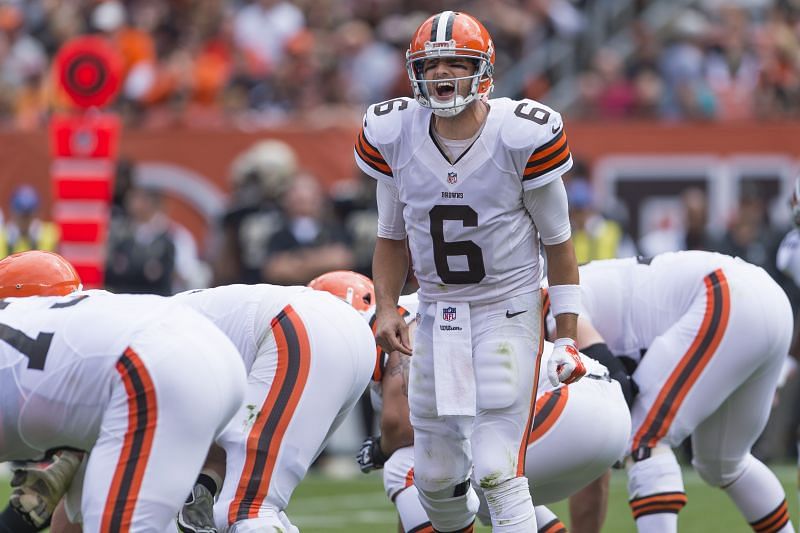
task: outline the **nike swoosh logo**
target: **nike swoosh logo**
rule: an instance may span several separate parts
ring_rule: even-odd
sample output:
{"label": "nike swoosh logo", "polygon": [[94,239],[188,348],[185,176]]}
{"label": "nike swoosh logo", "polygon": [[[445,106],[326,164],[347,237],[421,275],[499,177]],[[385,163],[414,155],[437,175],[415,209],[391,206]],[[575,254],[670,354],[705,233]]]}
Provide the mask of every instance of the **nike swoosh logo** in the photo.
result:
{"label": "nike swoosh logo", "polygon": [[551,130],[553,134],[557,134],[561,129],[563,126],[563,124],[559,124],[558,126],[554,125],[555,126],[552,126]]}
{"label": "nike swoosh logo", "polygon": [[512,318],[516,316],[524,313],[528,311],[526,310],[521,311],[512,313],[508,311],[506,311],[506,318]]}

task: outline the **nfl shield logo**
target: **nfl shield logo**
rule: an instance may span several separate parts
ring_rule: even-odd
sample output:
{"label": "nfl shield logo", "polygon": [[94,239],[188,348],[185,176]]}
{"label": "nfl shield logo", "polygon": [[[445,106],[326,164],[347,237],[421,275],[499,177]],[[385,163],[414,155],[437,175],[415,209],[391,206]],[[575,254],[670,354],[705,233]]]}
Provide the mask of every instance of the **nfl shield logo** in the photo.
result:
{"label": "nfl shield logo", "polygon": [[447,182],[450,184],[455,184],[457,181],[457,173],[454,171],[449,171],[447,175]]}
{"label": "nfl shield logo", "polygon": [[452,321],[456,319],[456,308],[454,307],[447,307],[442,309],[442,317],[444,321]]}

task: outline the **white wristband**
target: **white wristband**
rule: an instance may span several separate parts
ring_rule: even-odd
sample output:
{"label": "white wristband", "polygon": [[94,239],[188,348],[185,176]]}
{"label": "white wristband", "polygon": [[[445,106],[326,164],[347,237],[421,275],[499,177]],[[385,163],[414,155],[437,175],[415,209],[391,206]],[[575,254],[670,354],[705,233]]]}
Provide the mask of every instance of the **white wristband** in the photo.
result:
{"label": "white wristband", "polygon": [[554,317],[561,314],[568,313],[579,314],[581,306],[581,291],[579,285],[574,284],[570,285],[553,285],[548,288],[548,292],[550,297],[551,306],[551,310]]}

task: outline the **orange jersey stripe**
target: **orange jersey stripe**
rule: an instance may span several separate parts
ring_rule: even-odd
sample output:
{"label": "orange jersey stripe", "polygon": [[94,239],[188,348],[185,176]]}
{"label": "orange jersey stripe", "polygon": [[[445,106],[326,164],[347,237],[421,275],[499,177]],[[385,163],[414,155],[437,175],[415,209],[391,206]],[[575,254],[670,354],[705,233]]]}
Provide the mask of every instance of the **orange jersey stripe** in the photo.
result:
{"label": "orange jersey stripe", "polygon": [[380,153],[367,139],[362,128],[355,145],[356,152],[363,162],[378,171],[389,176],[393,175],[390,167],[383,156]]}
{"label": "orange jersey stripe", "polygon": [[404,486],[406,489],[414,484],[414,469],[413,467],[408,470],[408,471],[405,477]]}
{"label": "orange jersey stripe", "polygon": [[567,139],[563,129],[556,136],[545,144],[535,150],[529,158],[528,161],[528,165],[536,165],[544,161],[548,157],[553,155],[563,149],[563,148],[567,143]]}
{"label": "orange jersey stripe", "polygon": [[566,406],[569,394],[569,387],[562,386],[546,393],[536,401],[536,412],[533,427],[529,434],[528,445],[530,445],[542,437],[551,429],[562,413]]}
{"label": "orange jersey stripe", "polygon": [[549,292],[547,288],[541,288],[542,304],[542,320],[543,326],[546,330],[546,322],[547,316],[550,310],[550,301]]}
{"label": "orange jersey stripe", "polygon": [[633,508],[637,508],[658,502],[669,502],[667,503],[681,502],[685,504],[688,500],[684,492],[668,492],[666,493],[661,493],[631,500],[628,504]]}
{"label": "orange jersey stripe", "polygon": [[424,523],[409,529],[407,533],[436,533],[432,526],[430,522],[426,522]]}
{"label": "orange jersey stripe", "polygon": [[631,508],[634,519],[647,515],[664,513],[677,514],[687,503],[687,498],[684,492],[665,492],[631,500],[629,504]]}
{"label": "orange jersey stripe", "polygon": [[567,529],[565,525],[557,518],[553,519],[553,520],[542,526],[538,529],[538,533],[567,533]]}
{"label": "orange jersey stripe", "polygon": [[561,133],[552,140],[535,151],[528,160],[523,173],[523,181],[530,180],[545,174],[567,162],[570,156],[570,152],[565,133],[562,128]]}
{"label": "orange jersey stripe", "polygon": [[764,517],[750,524],[754,531],[761,533],[772,533],[778,531],[788,523],[789,519],[788,507],[785,498],[778,507]]}
{"label": "orange jersey stripe", "polygon": [[716,351],[727,327],[730,310],[730,293],[727,281],[721,270],[716,270],[705,278],[707,300],[704,318],[696,337],[664,385],[633,440],[632,451],[643,447],[652,448],[666,434],[684,399]]}
{"label": "orange jersey stripe", "polygon": [[310,367],[311,353],[307,332],[303,323],[292,306],[286,306],[272,321],[272,329],[278,352],[278,362],[275,378],[247,440],[245,464],[234,501],[229,510],[229,523],[257,517],[259,509],[267,494],[280,447],[287,428],[293,416],[307,381]]}
{"label": "orange jersey stripe", "polygon": [[130,530],[138,497],[152,447],[157,421],[157,404],[155,386],[146,368],[137,353],[128,347],[115,366],[120,375],[128,396],[128,428],[124,437],[119,459],[112,480],[102,518],[100,532],[105,533],[124,533]]}
{"label": "orange jersey stripe", "polygon": [[524,475],[525,463],[528,444],[528,437],[533,425],[536,407],[536,397],[538,392],[538,388],[540,365],[543,352],[544,334],[544,322],[540,323],[540,340],[538,348],[538,352],[535,359],[535,371],[530,403],[529,416],[528,420],[526,424],[526,429],[523,433],[517,458],[518,462],[516,471],[516,475],[520,476]]}

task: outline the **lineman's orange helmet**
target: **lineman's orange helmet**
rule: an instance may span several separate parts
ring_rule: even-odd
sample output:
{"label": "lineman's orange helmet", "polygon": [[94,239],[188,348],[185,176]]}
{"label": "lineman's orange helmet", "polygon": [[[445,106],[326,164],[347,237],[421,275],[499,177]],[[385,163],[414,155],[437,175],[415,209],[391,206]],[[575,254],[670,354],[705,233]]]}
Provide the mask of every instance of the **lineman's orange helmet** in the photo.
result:
{"label": "lineman's orange helmet", "polygon": [[364,312],[369,310],[375,303],[374,284],[368,277],[352,271],[333,271],[324,274],[311,281],[308,286],[314,289],[328,292],[352,305],[356,310]]}
{"label": "lineman's orange helmet", "polygon": [[[453,116],[462,111],[466,105],[477,98],[487,98],[493,86],[493,72],[495,57],[494,45],[486,28],[473,16],[460,12],[444,11],[427,19],[415,32],[406,55],[406,64],[414,95],[419,104],[432,109],[439,116]],[[432,81],[425,81],[423,68],[426,59],[446,57],[465,57],[475,61],[476,69],[473,75],[459,78],[436,80],[436,88]],[[432,98],[439,84],[451,82],[453,86],[452,98],[445,102]],[[458,84],[460,80],[469,80],[470,88],[468,95],[464,97],[458,94]]]}
{"label": "lineman's orange helmet", "polygon": [[74,267],[63,257],[55,253],[35,250],[31,250],[11,255],[0,261],[0,298],[36,296],[62,296],[81,290],[82,286],[80,278]]}

